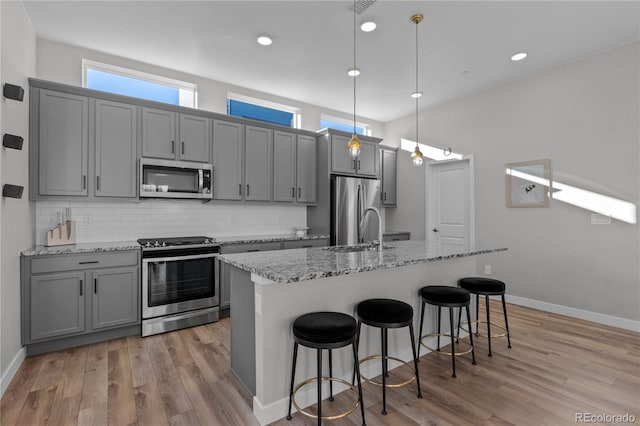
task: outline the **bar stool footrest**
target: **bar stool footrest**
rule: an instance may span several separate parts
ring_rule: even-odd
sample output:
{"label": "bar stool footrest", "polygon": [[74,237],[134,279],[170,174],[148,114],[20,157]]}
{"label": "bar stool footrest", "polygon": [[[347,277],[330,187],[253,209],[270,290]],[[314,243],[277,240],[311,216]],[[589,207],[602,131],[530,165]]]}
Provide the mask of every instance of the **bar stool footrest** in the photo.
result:
{"label": "bar stool footrest", "polygon": [[[291,399],[293,404],[297,411],[306,416],[317,419],[318,416],[305,410],[299,406],[295,398],[296,393],[304,386],[318,381],[318,378],[311,378],[295,386]],[[341,413],[329,416],[321,416],[321,420],[336,420],[347,416],[353,412],[359,407],[360,403],[356,394],[356,401],[354,406],[347,410]],[[332,381],[341,383],[347,386],[351,390],[357,392],[357,387],[343,379],[332,377],[322,377],[322,380]]]}
{"label": "bar stool footrest", "polygon": [[[508,333],[506,330],[505,326],[491,322],[490,324],[492,327],[499,328],[505,332],[497,335],[492,334],[490,337],[493,338],[499,338],[506,337]],[[470,334],[469,328],[464,328],[464,326],[468,325],[466,321],[460,322],[460,329]],[[487,324],[486,321],[481,320],[475,321],[471,321],[472,324]],[[489,337],[488,334],[473,333],[474,335],[484,337]]]}
{"label": "bar stool footrest", "polygon": [[[416,378],[415,371],[411,378],[403,382],[396,384],[392,384],[386,383],[386,388],[398,388],[404,386],[413,382]],[[359,360],[360,365],[366,362],[376,359],[382,359],[382,355],[372,355],[366,357]],[[378,386],[382,386],[382,383],[366,377],[360,371],[361,380]],[[413,367],[409,363],[402,360],[396,357],[388,356],[387,355],[386,359],[395,361],[403,364],[413,370]]]}
{"label": "bar stool footrest", "polygon": [[[448,352],[441,351],[435,348],[430,347],[423,342],[426,338],[433,337],[451,337],[450,334],[438,333],[430,333],[421,337],[420,341],[420,345],[434,352],[439,353],[445,355],[452,355],[452,353]],[[464,351],[459,352],[455,352],[453,355],[458,356],[464,355],[472,352],[474,346],[470,345],[469,349]]]}

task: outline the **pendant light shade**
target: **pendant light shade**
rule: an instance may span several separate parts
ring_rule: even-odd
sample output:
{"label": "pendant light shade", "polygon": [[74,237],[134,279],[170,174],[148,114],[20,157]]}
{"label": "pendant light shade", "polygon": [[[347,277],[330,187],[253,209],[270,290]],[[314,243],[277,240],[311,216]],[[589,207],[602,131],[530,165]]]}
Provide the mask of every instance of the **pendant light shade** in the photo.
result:
{"label": "pendant light shade", "polygon": [[[416,145],[414,150],[411,155],[413,165],[420,167],[423,163],[423,155],[419,148],[418,119],[418,104],[420,96],[414,96],[415,100],[415,131]],[[411,16],[410,20],[416,24],[416,57],[415,68],[416,71],[415,76],[415,94],[420,93],[418,89],[418,25],[423,19],[423,14],[416,14]]]}
{"label": "pendant light shade", "polygon": [[[353,131],[352,136],[348,143],[348,151],[351,158],[356,159],[360,153],[362,144],[356,133],[356,79],[358,74],[354,73],[353,77]],[[356,33],[357,35],[356,26],[356,0],[354,0],[353,11],[353,70],[357,70],[356,65]]]}

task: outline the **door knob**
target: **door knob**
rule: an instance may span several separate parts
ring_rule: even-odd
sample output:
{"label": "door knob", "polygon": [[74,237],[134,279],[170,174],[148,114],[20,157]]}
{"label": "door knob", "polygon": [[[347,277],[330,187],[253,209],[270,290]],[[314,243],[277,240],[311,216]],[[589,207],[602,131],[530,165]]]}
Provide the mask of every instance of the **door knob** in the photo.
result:
{"label": "door knob", "polygon": [[431,231],[435,232],[439,232],[440,231],[436,228],[435,228]]}

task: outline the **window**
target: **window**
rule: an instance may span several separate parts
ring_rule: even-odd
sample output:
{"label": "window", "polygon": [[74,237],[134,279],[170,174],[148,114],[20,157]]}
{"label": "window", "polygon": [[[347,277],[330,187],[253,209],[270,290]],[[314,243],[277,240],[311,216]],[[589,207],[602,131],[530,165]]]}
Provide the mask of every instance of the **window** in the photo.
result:
{"label": "window", "polygon": [[124,68],[83,59],[83,84],[86,88],[161,102],[193,108],[197,108],[197,86],[193,84]]}
{"label": "window", "polygon": [[257,99],[250,98],[239,95],[230,95],[227,100],[227,115],[256,120],[299,129],[300,117],[296,108],[291,107]]}
{"label": "window", "polygon": [[[353,133],[354,129],[353,122],[348,121],[333,117],[323,116],[320,121],[320,129],[328,128]],[[355,130],[357,134],[368,136],[372,136],[371,131],[368,126],[362,123],[356,122]]]}

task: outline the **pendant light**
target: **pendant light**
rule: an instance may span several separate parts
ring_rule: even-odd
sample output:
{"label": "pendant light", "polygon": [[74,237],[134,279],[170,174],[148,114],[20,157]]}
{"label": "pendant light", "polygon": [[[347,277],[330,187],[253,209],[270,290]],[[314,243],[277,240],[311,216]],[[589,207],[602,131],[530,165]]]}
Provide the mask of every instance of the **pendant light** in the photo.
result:
{"label": "pendant light", "polygon": [[417,166],[421,166],[423,163],[423,155],[419,148],[418,129],[418,101],[420,97],[420,93],[418,90],[418,25],[423,19],[423,14],[416,14],[411,16],[410,20],[416,24],[416,60],[415,67],[416,71],[415,78],[415,90],[414,94],[415,100],[415,131],[416,145],[414,150],[411,155],[413,165]]}
{"label": "pendant light", "polygon": [[360,154],[362,144],[356,133],[356,85],[357,73],[355,72],[356,68],[356,0],[354,0],[353,11],[353,65],[354,75],[352,76],[353,80],[353,131],[352,136],[348,143],[348,147],[349,155],[355,160]]}

